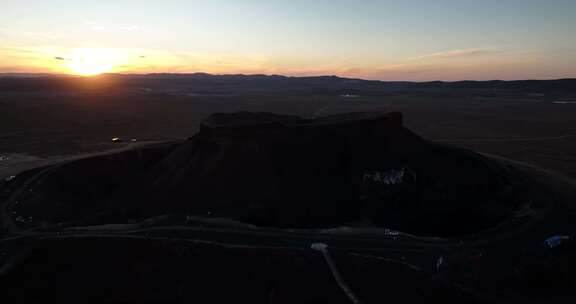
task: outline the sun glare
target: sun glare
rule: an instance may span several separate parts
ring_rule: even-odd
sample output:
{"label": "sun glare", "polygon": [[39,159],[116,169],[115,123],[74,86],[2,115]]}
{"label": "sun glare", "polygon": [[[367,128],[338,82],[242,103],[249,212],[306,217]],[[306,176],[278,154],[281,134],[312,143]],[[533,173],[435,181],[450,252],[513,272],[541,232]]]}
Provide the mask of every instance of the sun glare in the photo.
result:
{"label": "sun glare", "polygon": [[79,48],[73,50],[65,65],[74,74],[85,76],[93,76],[112,71],[116,63],[118,57],[113,50],[101,48]]}

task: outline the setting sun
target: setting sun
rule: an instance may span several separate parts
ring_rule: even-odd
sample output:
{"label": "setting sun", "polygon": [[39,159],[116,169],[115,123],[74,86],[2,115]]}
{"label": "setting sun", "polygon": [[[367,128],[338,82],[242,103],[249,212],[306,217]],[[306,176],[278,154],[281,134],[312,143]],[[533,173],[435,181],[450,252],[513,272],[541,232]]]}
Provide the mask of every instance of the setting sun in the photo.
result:
{"label": "setting sun", "polygon": [[72,73],[84,76],[93,76],[112,71],[118,60],[118,56],[111,49],[95,48],[80,48],[74,49],[70,57],[66,61],[65,65]]}

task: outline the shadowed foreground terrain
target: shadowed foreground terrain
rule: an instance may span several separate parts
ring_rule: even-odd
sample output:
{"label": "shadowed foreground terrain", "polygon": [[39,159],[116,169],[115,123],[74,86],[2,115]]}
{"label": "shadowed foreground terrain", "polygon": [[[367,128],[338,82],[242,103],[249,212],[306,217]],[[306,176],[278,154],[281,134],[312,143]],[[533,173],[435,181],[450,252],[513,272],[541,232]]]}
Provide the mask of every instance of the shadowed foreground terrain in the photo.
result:
{"label": "shadowed foreground terrain", "polygon": [[[567,303],[573,301],[576,279],[575,248],[574,244],[576,187],[570,180],[525,164],[426,139],[404,127],[402,113],[353,113],[308,117],[257,112],[214,114],[201,122],[199,132],[189,138],[62,162],[25,172],[3,183],[0,214],[3,226],[2,254],[3,266],[0,270],[0,294],[12,301],[140,303],[216,303],[229,302],[270,303],[382,303],[387,301],[413,303]],[[558,244],[543,241],[557,235]]]}

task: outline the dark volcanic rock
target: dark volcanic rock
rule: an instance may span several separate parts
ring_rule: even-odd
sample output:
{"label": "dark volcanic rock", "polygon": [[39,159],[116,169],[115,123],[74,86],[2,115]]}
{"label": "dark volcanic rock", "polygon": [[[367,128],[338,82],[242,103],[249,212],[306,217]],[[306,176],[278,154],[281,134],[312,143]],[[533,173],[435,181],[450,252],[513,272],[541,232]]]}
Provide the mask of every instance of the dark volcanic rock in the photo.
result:
{"label": "dark volcanic rock", "polygon": [[[67,162],[21,174],[0,191],[6,199],[2,220],[13,219],[12,225],[6,223],[0,262],[4,262],[0,276],[0,292],[8,302],[163,303],[350,303],[336,278],[340,277],[364,303],[574,303],[574,243],[576,190],[570,181],[531,166],[425,140],[403,127],[401,113],[354,113],[311,119],[262,113],[215,114],[204,121],[198,133],[186,141],[147,146],[143,148]],[[564,240],[554,249],[542,243],[552,235]],[[361,228],[386,228],[416,234],[412,236],[380,229]]]}
{"label": "dark volcanic rock", "polygon": [[403,127],[401,113],[352,113],[312,119],[263,113],[240,112],[232,114],[215,114],[203,121],[199,133],[182,143],[93,158],[67,164],[56,170],[36,191],[22,210],[29,214],[39,210],[34,216],[46,222],[92,219],[91,223],[114,222],[126,217],[146,217],[168,213],[223,216],[262,226],[301,228],[323,228],[341,226],[376,226],[422,235],[461,235],[478,232],[494,226],[509,216],[520,201],[510,194],[511,183],[503,167],[475,152],[430,142]]}
{"label": "dark volcanic rock", "polygon": [[362,114],[313,120],[306,120],[295,117],[265,114],[240,113],[236,114],[218,114],[209,118],[202,124],[199,134],[188,143],[183,145],[162,161],[153,173],[154,183],[153,192],[159,194],[178,206],[215,209],[226,208],[251,210],[247,215],[261,216],[262,221],[272,225],[289,226],[322,226],[354,219],[360,208],[355,184],[360,184],[362,177],[359,166],[363,161],[367,166],[374,161],[386,159],[393,161],[416,150],[423,140],[402,127],[400,113],[394,113],[381,116],[369,116]]}
{"label": "dark volcanic rock", "polygon": [[261,225],[304,228],[337,226],[357,222],[371,222],[376,225],[419,234],[450,234],[455,225],[462,225],[457,233],[469,233],[490,227],[507,216],[511,202],[504,202],[497,196],[505,186],[496,169],[477,153],[436,144],[427,141],[403,127],[401,113],[355,113],[311,119],[262,113],[236,113],[232,114],[215,114],[203,122],[199,133],[167,155],[138,186],[147,185],[137,200],[135,208],[155,212],[168,208],[185,209],[191,211],[220,213]]}

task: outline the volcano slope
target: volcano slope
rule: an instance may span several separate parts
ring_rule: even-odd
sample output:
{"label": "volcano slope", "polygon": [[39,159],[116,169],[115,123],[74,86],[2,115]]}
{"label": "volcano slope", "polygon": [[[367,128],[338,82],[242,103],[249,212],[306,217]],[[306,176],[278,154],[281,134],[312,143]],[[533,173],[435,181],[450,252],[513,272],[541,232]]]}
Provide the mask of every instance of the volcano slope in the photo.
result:
{"label": "volcano slope", "polygon": [[[4,272],[0,292],[19,299],[29,289],[42,289],[58,302],[70,300],[65,290],[59,290],[53,282],[64,282],[84,291],[73,294],[104,293],[109,302],[142,302],[142,297],[164,302],[192,301],[195,294],[201,302],[243,301],[257,303],[336,303],[349,301],[330,276],[328,270],[310,244],[320,242],[335,250],[349,282],[363,300],[380,304],[384,299],[419,302],[427,300],[449,303],[508,301],[523,303],[572,300],[576,268],[570,235],[575,231],[574,203],[576,190],[570,181],[530,166],[460,148],[427,141],[404,127],[401,113],[351,113],[312,119],[266,113],[214,114],[203,121],[198,133],[184,141],[160,144],[63,163],[27,172],[3,186],[2,218],[8,255]],[[562,245],[547,249],[541,243],[551,235],[564,235]],[[117,267],[124,277],[98,289],[98,280],[113,276]],[[71,278],[83,275],[89,283],[81,286]],[[303,284],[299,273],[308,271],[310,283]],[[28,285],[29,273],[38,273],[38,278]],[[136,298],[122,298],[128,291],[138,293]],[[173,273],[171,285],[161,279]],[[129,260],[131,256],[141,257],[142,263]],[[160,267],[145,267],[154,260]],[[222,295],[219,290],[239,291]],[[183,259],[180,250],[193,257]],[[96,265],[83,272],[86,263]],[[183,270],[194,272],[191,279]],[[186,242],[196,242],[191,250]],[[197,290],[182,292],[181,287]],[[60,268],[62,264],[79,266]],[[80,254],[70,253],[75,247]]]}

